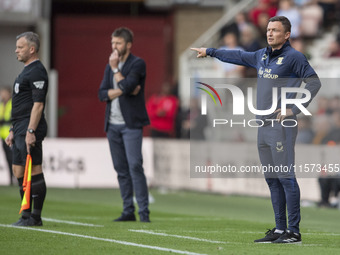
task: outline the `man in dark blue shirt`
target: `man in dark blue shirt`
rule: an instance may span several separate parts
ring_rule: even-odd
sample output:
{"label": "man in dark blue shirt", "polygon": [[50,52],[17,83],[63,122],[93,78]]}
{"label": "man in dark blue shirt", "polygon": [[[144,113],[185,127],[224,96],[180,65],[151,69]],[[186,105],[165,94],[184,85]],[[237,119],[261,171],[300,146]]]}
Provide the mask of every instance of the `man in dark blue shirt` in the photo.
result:
{"label": "man in dark blue shirt", "polygon": [[[269,47],[253,52],[246,52],[238,50],[230,51],[219,50],[211,48],[191,48],[197,52],[197,58],[209,56],[217,58],[221,61],[256,68],[258,73],[257,90],[257,110],[265,111],[271,108],[275,99],[272,94],[273,88],[300,88],[302,81],[306,82],[305,89],[310,92],[310,98],[300,105],[292,104],[287,104],[286,109],[281,109],[281,90],[278,90],[276,110],[268,114],[256,115],[262,124],[258,130],[258,150],[262,166],[284,166],[290,172],[265,172],[265,178],[270,190],[275,217],[276,227],[266,233],[265,237],[254,241],[261,243],[301,243],[301,236],[299,227],[300,219],[300,189],[296,180],[294,168],[295,157],[294,149],[297,132],[297,125],[287,125],[287,122],[296,123],[296,115],[306,108],[320,89],[321,84],[315,72],[308,62],[304,55],[291,47],[289,42],[291,27],[290,21],[286,17],[277,16],[270,19],[267,28],[267,40]],[[296,99],[296,93],[287,93],[283,96],[289,99]],[[288,212],[288,226],[287,228],[286,208]],[[277,119],[277,122],[267,121],[271,119]],[[281,121],[285,121],[286,125],[281,125]]]}
{"label": "man in dark blue shirt", "polygon": [[114,167],[117,173],[120,190],[123,201],[123,212],[121,216],[113,221],[136,221],[135,214],[135,209],[133,199],[133,192],[135,194],[139,209],[140,222],[150,222],[148,204],[148,189],[143,167],[142,148],[143,126],[150,124],[145,105],[144,89],[146,74],[146,66],[144,60],[131,54],[131,50],[133,39],[133,33],[128,29],[123,27],[115,30],[112,35],[111,39],[112,53],[109,58],[109,62],[106,67],[103,79],[100,86],[98,94],[101,101],[106,102],[105,123],[104,129],[107,135]]}

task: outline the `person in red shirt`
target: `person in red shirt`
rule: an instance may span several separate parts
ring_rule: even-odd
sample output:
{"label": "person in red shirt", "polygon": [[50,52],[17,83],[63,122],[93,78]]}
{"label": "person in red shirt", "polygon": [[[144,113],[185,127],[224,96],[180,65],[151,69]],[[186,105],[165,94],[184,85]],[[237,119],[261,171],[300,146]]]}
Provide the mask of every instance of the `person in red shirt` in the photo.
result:
{"label": "person in red shirt", "polygon": [[275,16],[277,11],[277,6],[270,0],[260,0],[257,7],[256,7],[250,11],[249,16],[250,19],[255,26],[259,26],[259,16],[262,14],[266,14],[268,15],[268,19]]}
{"label": "person in red shirt", "polygon": [[172,136],[174,132],[175,121],[178,108],[178,101],[177,97],[171,94],[171,86],[167,83],[162,86],[161,93],[153,95],[148,100],[146,105],[151,124],[151,136],[156,137],[167,138]]}

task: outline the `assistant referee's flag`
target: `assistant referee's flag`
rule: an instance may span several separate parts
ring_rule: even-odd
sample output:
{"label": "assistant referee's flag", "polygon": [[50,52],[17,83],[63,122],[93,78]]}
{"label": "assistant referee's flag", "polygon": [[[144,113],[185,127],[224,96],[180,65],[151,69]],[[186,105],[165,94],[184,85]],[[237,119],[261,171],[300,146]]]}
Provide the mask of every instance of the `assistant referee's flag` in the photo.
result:
{"label": "assistant referee's flag", "polygon": [[21,207],[19,214],[24,210],[28,209],[30,208],[31,186],[31,177],[32,163],[32,159],[30,154],[28,154],[26,160],[25,170],[23,184],[23,188],[24,194],[22,202]]}

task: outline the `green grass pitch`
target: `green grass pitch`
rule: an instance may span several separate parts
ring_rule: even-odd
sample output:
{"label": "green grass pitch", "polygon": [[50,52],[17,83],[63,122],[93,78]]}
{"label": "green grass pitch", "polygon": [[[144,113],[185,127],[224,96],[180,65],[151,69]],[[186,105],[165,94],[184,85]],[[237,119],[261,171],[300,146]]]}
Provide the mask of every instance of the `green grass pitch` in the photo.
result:
{"label": "green grass pitch", "polygon": [[150,191],[156,202],[150,205],[152,223],[130,222],[111,222],[121,214],[121,200],[118,190],[106,189],[61,189],[49,188],[43,213],[44,227],[26,228],[14,228],[9,225],[19,219],[18,213],[20,205],[18,188],[1,186],[0,191],[0,254],[59,254],[151,254],[293,254],[340,254],[340,211],[335,209],[302,208],[301,228],[303,244],[255,244],[252,240],[263,237],[266,228],[272,228],[274,223],[273,214],[269,198],[261,198],[237,196],[225,196],[213,194],[189,192],[159,192],[155,190]]}

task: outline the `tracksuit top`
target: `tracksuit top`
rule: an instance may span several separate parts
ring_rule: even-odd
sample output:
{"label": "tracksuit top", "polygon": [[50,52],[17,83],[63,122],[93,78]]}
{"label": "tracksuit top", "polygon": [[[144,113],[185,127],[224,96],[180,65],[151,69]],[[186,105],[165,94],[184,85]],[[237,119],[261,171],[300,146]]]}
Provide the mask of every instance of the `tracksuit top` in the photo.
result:
{"label": "tracksuit top", "polygon": [[[320,88],[321,84],[319,79],[313,68],[309,64],[305,56],[300,52],[291,47],[291,46],[288,40],[282,47],[281,49],[272,51],[271,47],[264,48],[254,52],[248,52],[240,50],[220,50],[212,48],[208,48],[206,51],[207,55],[214,57],[224,62],[256,68],[257,70],[257,110],[266,110],[271,108],[272,104],[272,89],[275,87],[279,88],[284,87],[300,87],[303,80],[306,84],[305,88],[311,92],[311,99],[302,106],[307,107]],[[256,116],[258,118],[263,120],[268,119],[274,119],[277,113],[273,113],[269,115]],[[287,108],[291,108],[295,116],[302,111],[294,105],[289,105],[288,103]],[[281,108],[281,90],[278,88],[278,96],[277,109]],[[288,93],[287,98],[291,99],[297,97],[296,93]]]}

